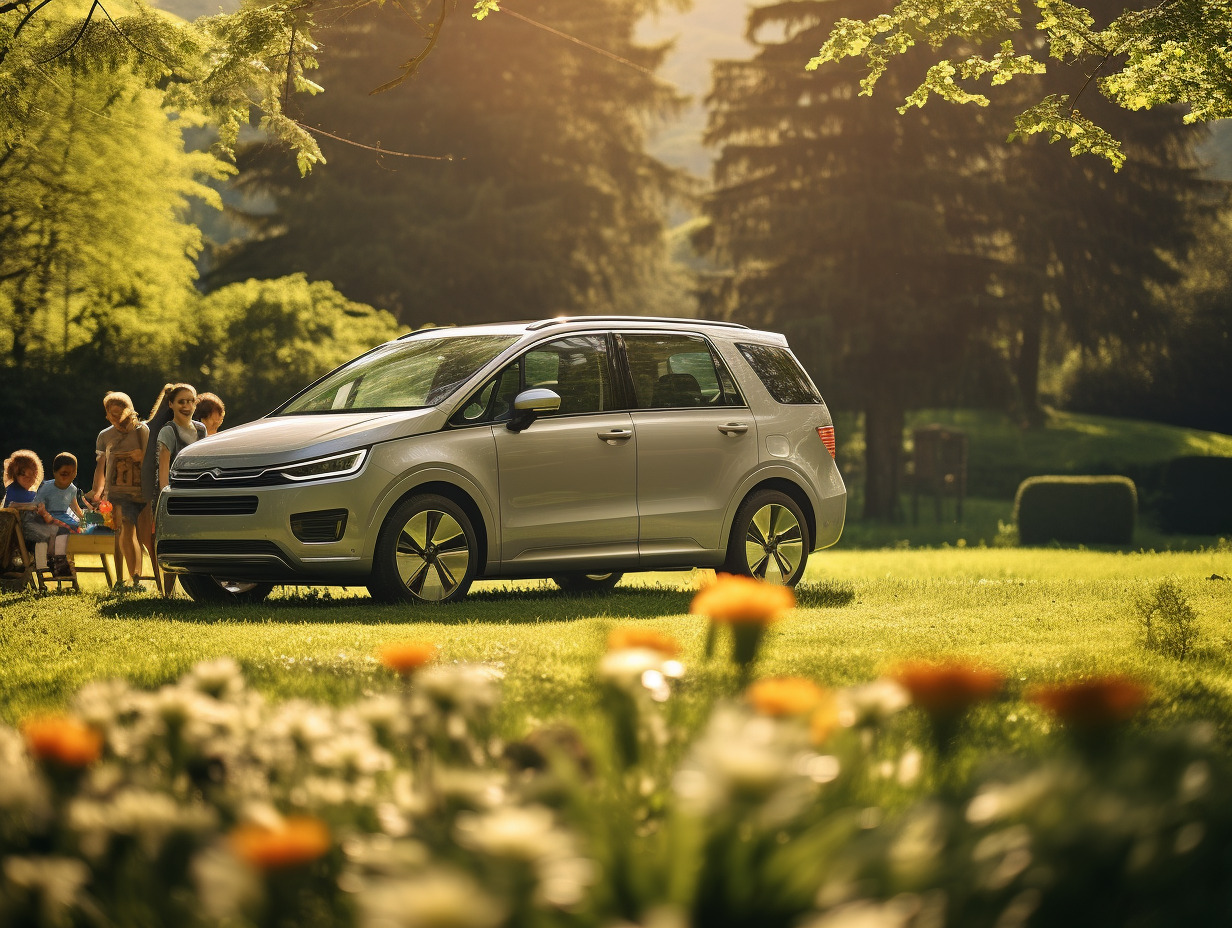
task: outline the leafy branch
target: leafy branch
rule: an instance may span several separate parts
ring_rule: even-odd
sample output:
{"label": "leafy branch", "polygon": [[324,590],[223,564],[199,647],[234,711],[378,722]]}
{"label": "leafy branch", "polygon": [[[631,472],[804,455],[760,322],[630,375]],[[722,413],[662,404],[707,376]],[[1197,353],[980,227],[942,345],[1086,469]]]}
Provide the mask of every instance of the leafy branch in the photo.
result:
{"label": "leafy branch", "polygon": [[[806,66],[809,71],[850,58],[862,61],[868,70],[861,82],[861,95],[871,95],[891,61],[923,43],[936,51],[955,39],[967,46],[997,40],[1001,50],[989,58],[940,56],[899,110],[925,105],[932,95],[953,103],[990,104],[988,95],[967,89],[959,83],[988,77],[994,87],[1019,76],[1046,74],[1049,59],[1071,63],[1098,56],[1083,85],[1074,95],[1050,95],[1019,113],[1011,139],[1047,131],[1053,140],[1069,139],[1073,154],[1090,153],[1106,159],[1118,169],[1125,159],[1119,143],[1076,109],[1077,100],[1093,82],[1111,102],[1131,110],[1174,104],[1188,108],[1187,122],[1197,122],[1232,116],[1232,0],[1166,0],[1148,9],[1123,12],[1101,30],[1089,10],[1066,0],[1034,0],[1038,16],[1034,27],[1025,26],[1015,0],[902,0],[889,12],[867,20],[839,19],[823,45]],[[1041,33],[1049,54],[1016,53],[1013,36],[1022,36],[1021,48]]]}

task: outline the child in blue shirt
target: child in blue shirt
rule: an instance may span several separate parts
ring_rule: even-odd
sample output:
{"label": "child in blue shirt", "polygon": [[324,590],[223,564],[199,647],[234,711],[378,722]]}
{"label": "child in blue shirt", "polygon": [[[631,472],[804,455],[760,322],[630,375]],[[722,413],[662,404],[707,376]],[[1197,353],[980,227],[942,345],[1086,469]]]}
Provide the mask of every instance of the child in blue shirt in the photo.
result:
{"label": "child in blue shirt", "polygon": [[[82,514],[77,502],[78,489],[73,482],[77,473],[77,461],[74,455],[64,452],[54,457],[52,471],[54,479],[45,481],[34,494],[35,513],[47,527],[40,534],[49,534],[50,538],[39,538],[54,544],[52,564],[54,577],[71,577],[72,572],[67,559],[67,540],[69,534],[79,532]],[[32,528],[27,524],[26,532],[28,539]]]}

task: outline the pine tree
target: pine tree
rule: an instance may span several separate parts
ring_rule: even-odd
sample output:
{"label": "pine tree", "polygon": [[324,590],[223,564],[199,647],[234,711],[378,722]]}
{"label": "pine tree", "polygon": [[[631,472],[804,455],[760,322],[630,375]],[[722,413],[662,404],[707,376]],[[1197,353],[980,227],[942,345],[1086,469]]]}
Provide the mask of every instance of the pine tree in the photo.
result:
{"label": "pine tree", "polygon": [[278,151],[252,149],[240,162],[244,184],[272,194],[277,211],[259,219],[256,238],[224,252],[212,282],[305,271],[314,279],[330,279],[349,297],[388,309],[407,323],[448,323],[530,317],[627,305],[639,282],[653,277],[665,258],[663,201],[680,189],[681,177],[644,151],[648,123],[679,104],[675,90],[652,77],[666,49],[638,46],[632,32],[646,5],[638,0],[537,0],[518,11],[547,29],[507,15],[449,21],[415,77],[387,93],[369,94],[388,74],[373,70],[373,61],[396,60],[397,49],[413,43],[414,23],[394,7],[350,17],[319,33],[322,95],[305,102],[301,119],[332,133],[414,156],[383,155],[323,139],[330,165],[301,182]]}
{"label": "pine tree", "polygon": [[802,0],[753,9],[748,33],[761,47],[750,61],[721,62],[715,70],[708,141],[722,146],[715,170],[715,190],[704,203],[709,226],[697,241],[731,272],[716,285],[711,306],[732,318],[787,332],[831,403],[864,411],[866,445],[864,516],[883,519],[896,517],[904,412],[946,388],[980,344],[979,334],[989,323],[987,287],[996,262],[985,255],[987,179],[977,171],[987,157],[986,137],[968,118],[957,122],[944,112],[899,117],[891,106],[857,100],[859,70],[836,66],[814,75],[801,66],[837,17],[869,14],[869,0]]}
{"label": "pine tree", "polygon": [[[999,158],[1005,193],[1000,220],[1013,244],[1003,280],[1011,330],[1010,360],[1016,380],[1019,411],[1029,425],[1043,422],[1038,384],[1050,345],[1057,356],[1074,347],[1091,354],[1110,344],[1132,349],[1166,340],[1172,308],[1159,299],[1160,287],[1177,281],[1198,223],[1214,204],[1213,185],[1201,178],[1195,149],[1208,132],[1204,126],[1186,125],[1178,108],[1165,107],[1132,114],[1092,91],[1074,100],[1088,117],[1119,138],[1126,161],[1118,172],[1106,160],[1073,158],[1065,149],[1037,136],[1007,145]],[[993,117],[1009,128],[1013,113],[1037,96],[1069,94],[1073,100],[1087,80],[1081,67],[1057,64],[1044,76],[1023,78],[994,108]],[[1101,1],[1090,8],[1107,19],[1122,11],[1121,3]]]}

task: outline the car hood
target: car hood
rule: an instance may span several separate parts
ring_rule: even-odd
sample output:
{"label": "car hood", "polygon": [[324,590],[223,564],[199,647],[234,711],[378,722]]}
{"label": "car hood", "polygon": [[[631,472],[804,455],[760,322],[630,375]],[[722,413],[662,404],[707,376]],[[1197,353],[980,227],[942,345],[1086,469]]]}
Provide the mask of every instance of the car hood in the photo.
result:
{"label": "car hood", "polygon": [[266,418],[218,433],[184,448],[176,460],[176,467],[194,469],[211,467],[242,468],[288,463],[346,451],[384,441],[434,431],[440,427],[442,414],[437,407],[383,413],[316,414]]}

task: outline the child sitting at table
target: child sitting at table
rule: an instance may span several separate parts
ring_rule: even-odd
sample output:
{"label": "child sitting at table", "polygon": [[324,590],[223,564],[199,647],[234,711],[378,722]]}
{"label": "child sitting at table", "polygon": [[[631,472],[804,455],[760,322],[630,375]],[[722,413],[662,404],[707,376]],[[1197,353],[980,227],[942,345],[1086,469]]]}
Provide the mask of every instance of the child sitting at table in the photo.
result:
{"label": "child sitting at table", "polygon": [[[77,458],[70,453],[64,452],[54,457],[52,471],[53,479],[44,482],[34,494],[35,513],[42,521],[45,527],[43,534],[50,530],[50,536],[37,539],[53,543],[52,569],[54,577],[70,577],[72,573],[67,557],[68,534],[80,532],[82,513],[77,501],[78,489],[73,482],[77,474]],[[24,530],[28,540],[32,536],[28,519]]]}

